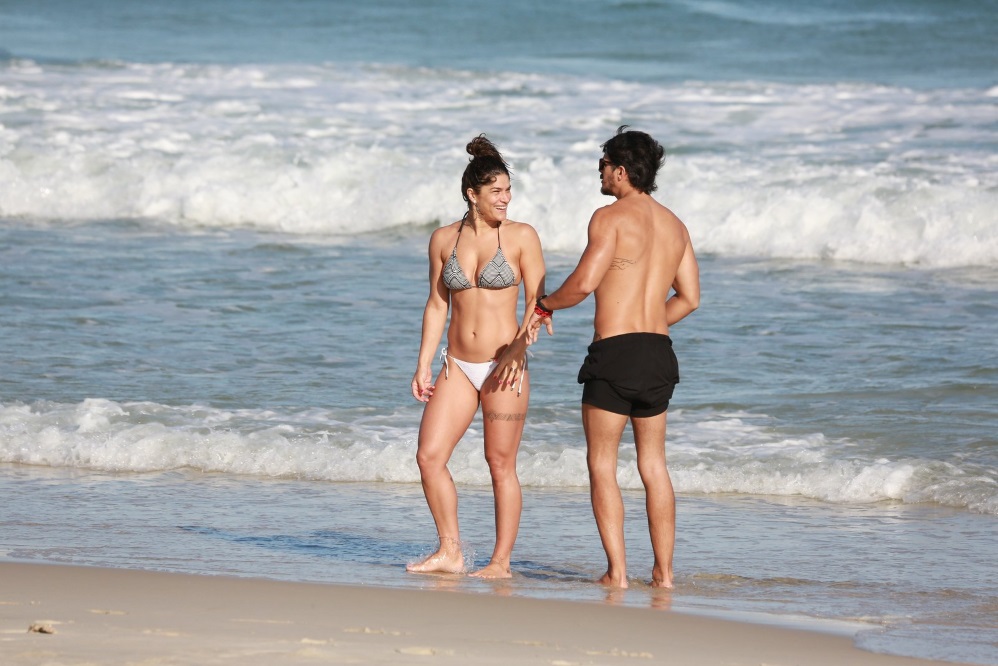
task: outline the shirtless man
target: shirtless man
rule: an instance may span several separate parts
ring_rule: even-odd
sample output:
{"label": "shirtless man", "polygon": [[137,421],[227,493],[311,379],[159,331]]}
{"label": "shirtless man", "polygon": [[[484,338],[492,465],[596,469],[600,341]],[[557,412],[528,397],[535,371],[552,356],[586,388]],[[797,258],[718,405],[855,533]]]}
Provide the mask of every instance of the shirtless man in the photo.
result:
{"label": "shirtless man", "polygon": [[694,311],[699,305],[699,269],[687,228],[675,214],[652,198],[656,175],[664,159],[664,150],[650,135],[622,127],[602,146],[604,154],[599,161],[602,194],[613,196],[617,201],[594,212],[588,227],[588,244],[575,270],[555,292],[537,299],[537,308],[529,324],[534,336],[542,322],[552,334],[550,312],[575,306],[595,291],[594,338],[577,380],[583,384],[582,415],[587,444],[592,506],[609,567],[599,582],[609,586],[627,587],[622,498],[616,477],[619,440],[629,419],[634,433],[639,473],[646,491],[646,503],[654,560],[651,585],[672,588],[675,529],[675,497],[665,457],[666,411],[679,376],[668,328]]}

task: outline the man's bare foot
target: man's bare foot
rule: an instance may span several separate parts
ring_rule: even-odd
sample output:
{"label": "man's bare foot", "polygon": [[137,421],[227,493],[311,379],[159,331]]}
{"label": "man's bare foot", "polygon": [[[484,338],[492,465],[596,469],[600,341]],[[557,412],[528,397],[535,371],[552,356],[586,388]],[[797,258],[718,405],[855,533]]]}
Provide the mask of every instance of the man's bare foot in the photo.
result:
{"label": "man's bare foot", "polygon": [[661,568],[653,566],[651,586],[654,588],[672,589],[674,588],[671,566],[665,572]]}
{"label": "man's bare foot", "polygon": [[462,552],[459,544],[456,540],[443,538],[441,542],[440,548],[434,553],[420,562],[411,563],[406,566],[407,571],[413,573],[464,573],[466,569]]}
{"label": "man's bare foot", "polygon": [[510,568],[500,561],[492,561],[483,568],[468,575],[485,579],[507,579],[512,577]]}
{"label": "man's bare foot", "polygon": [[617,575],[607,571],[602,577],[597,580],[598,583],[608,587],[614,587],[624,589],[628,588],[628,584],[626,574]]}

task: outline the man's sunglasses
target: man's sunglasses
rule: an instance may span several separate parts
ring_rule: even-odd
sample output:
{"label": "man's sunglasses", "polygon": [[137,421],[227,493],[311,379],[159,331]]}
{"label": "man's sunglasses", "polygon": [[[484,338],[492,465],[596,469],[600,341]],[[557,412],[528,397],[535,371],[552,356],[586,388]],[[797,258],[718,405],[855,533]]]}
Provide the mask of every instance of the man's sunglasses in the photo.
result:
{"label": "man's sunglasses", "polygon": [[604,158],[601,157],[599,160],[599,172],[602,173],[602,172],[607,165],[613,165],[609,161]]}

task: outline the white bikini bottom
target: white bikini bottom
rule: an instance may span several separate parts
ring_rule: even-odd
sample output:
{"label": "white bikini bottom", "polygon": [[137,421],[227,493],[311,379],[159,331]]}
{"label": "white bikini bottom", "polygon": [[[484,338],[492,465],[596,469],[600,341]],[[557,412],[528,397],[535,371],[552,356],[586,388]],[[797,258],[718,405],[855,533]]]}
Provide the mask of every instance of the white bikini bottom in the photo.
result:
{"label": "white bikini bottom", "polygon": [[[449,357],[446,346],[441,353],[441,357],[443,360],[445,372],[445,377],[449,378],[449,369],[448,358],[454,361],[473,385],[476,391],[480,391],[485,382],[497,366],[497,363],[494,359],[486,362],[476,363],[464,361],[450,355]],[[523,373],[521,372],[517,395],[521,395],[522,389]],[[523,371],[526,372],[526,358],[525,356]]]}

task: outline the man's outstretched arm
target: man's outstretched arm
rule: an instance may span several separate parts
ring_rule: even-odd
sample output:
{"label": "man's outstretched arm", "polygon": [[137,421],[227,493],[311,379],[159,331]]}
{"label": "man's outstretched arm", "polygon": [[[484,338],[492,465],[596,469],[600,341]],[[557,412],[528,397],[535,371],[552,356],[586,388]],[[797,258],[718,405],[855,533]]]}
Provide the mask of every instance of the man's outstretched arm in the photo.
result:
{"label": "man's outstretched arm", "polygon": [[612,215],[606,208],[595,211],[588,228],[588,242],[577,266],[561,286],[544,299],[544,303],[550,310],[559,310],[572,307],[583,301],[600,285],[612,262],[616,246],[616,231],[611,219]]}
{"label": "man's outstretched arm", "polygon": [[[611,218],[611,213],[604,208],[596,211],[591,219],[588,230],[588,243],[576,267],[560,287],[542,300],[543,304],[550,310],[560,310],[572,307],[582,302],[597,288],[611,265],[616,247],[616,231]],[[547,323],[549,335],[553,332],[550,319],[534,314],[531,319],[529,328],[532,332],[532,341],[536,339],[537,331],[542,323]]]}

